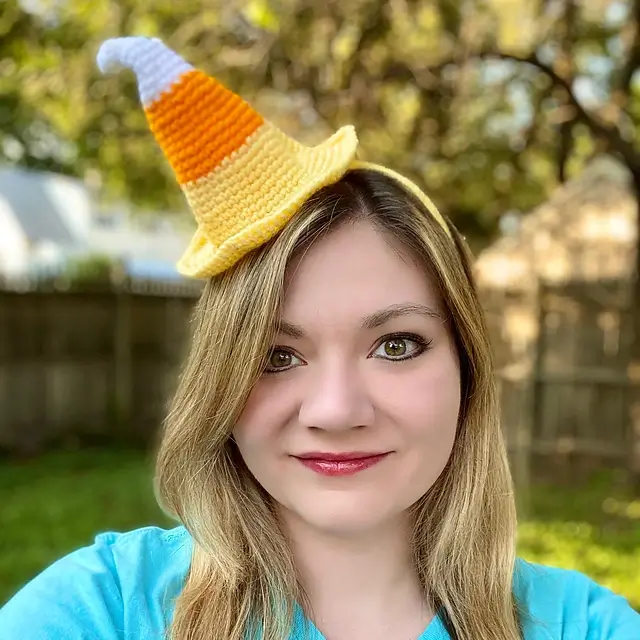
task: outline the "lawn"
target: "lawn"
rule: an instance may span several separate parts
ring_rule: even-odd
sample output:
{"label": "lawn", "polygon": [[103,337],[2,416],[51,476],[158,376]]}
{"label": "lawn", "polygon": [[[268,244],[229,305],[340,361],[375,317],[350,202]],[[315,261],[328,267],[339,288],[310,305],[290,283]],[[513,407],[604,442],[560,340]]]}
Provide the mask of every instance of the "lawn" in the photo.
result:
{"label": "lawn", "polygon": [[[172,526],[155,505],[151,485],[152,463],[140,453],[116,451],[83,451],[51,454],[35,460],[0,463],[0,604],[32,576],[53,560],[77,547],[91,543],[95,534],[107,530],[120,531],[151,524]],[[640,501],[632,501],[604,474],[582,489],[561,489],[551,486],[536,486],[532,494],[532,517],[520,524],[519,545],[520,555],[530,560],[582,571],[627,597],[636,608],[640,608]]]}

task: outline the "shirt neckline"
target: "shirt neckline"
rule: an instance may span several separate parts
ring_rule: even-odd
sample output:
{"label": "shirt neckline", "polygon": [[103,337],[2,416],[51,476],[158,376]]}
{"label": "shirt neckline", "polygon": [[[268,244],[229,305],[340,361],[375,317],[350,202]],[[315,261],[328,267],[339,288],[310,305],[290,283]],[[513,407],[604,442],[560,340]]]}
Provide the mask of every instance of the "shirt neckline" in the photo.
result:
{"label": "shirt neckline", "polygon": [[[308,638],[308,640],[327,640],[321,632],[309,618],[304,613],[300,606],[296,604],[296,609],[294,621],[294,632],[291,637],[291,640],[298,640],[302,638]],[[416,640],[451,640],[443,621],[439,611],[419,636]]]}

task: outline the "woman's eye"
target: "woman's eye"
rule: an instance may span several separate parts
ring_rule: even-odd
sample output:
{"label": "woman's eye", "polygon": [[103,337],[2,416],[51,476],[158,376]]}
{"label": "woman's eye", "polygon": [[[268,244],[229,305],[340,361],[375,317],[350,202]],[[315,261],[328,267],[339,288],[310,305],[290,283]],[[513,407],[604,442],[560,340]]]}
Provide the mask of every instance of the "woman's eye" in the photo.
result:
{"label": "woman's eye", "polygon": [[284,349],[274,349],[271,353],[266,367],[265,372],[271,373],[286,370],[303,362],[292,353]]}
{"label": "woman's eye", "polygon": [[421,354],[426,349],[426,345],[420,341],[406,337],[398,337],[386,338],[372,354],[373,357],[391,360],[406,360]]}

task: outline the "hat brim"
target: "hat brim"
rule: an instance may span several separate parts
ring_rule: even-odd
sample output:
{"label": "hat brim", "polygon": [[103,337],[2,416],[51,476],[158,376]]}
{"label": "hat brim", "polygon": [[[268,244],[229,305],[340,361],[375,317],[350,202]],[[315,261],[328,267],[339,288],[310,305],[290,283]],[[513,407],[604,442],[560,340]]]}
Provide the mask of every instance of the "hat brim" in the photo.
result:
{"label": "hat brim", "polygon": [[263,245],[276,235],[311,196],[325,186],[335,183],[349,170],[355,157],[358,143],[357,136],[353,127],[345,126],[324,142],[313,148],[308,148],[291,141],[298,149],[291,150],[295,153],[299,179],[297,184],[283,185],[282,199],[266,215],[246,226],[217,246],[211,242],[203,225],[199,225],[186,250],[177,266],[179,272],[184,276],[201,279],[212,277],[230,268],[249,252]]}

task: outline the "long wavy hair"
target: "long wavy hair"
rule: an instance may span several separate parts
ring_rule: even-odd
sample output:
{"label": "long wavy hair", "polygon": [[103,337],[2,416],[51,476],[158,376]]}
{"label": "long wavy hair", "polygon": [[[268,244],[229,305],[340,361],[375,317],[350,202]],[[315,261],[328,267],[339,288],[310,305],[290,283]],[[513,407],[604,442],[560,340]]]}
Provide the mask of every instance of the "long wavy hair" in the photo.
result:
{"label": "long wavy hair", "polygon": [[513,588],[516,553],[516,512],[506,450],[499,423],[499,411],[490,347],[481,306],[473,283],[470,255],[460,234],[450,225],[450,237],[416,198],[395,181],[375,171],[358,169],[315,194],[272,241],[247,256],[230,270],[209,280],[195,309],[192,344],[164,428],[157,458],[156,490],[162,509],[185,525],[194,542],[190,568],[176,605],[169,633],[171,640],[242,640],[249,637],[287,640],[297,605],[307,606],[290,550],[279,526],[270,496],[259,486],[244,464],[231,437],[232,430],[268,358],[282,306],[286,269],[292,258],[338,226],[361,218],[404,245],[427,271],[449,316],[460,365],[462,399],[455,442],[449,461],[437,481],[414,506],[413,551],[416,570],[430,604],[440,612],[453,638],[460,640],[521,640],[521,619]]}

